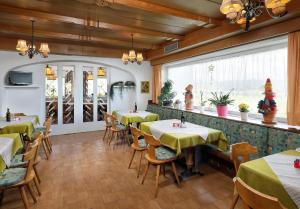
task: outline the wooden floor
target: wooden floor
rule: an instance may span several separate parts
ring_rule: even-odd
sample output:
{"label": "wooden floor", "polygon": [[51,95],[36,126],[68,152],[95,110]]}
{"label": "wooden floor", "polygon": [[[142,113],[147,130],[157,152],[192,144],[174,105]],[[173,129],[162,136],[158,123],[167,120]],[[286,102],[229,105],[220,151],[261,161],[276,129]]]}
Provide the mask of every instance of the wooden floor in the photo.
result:
{"label": "wooden floor", "polygon": [[[53,153],[48,161],[44,160],[38,167],[42,180],[41,186],[42,196],[38,198],[38,203],[36,204],[30,199],[31,208],[36,209],[199,209],[228,209],[230,204],[233,190],[232,180],[228,177],[217,171],[207,166],[203,166],[204,177],[195,177],[186,181],[182,182],[181,188],[177,187],[170,175],[168,178],[161,176],[160,181],[161,183],[158,198],[154,198],[155,169],[152,167],[146,180],[144,185],[140,184],[142,178],[136,179],[136,172],[137,159],[133,162],[132,169],[127,169],[131,152],[130,148],[126,145],[116,145],[109,148],[102,140],[102,136],[103,132],[91,132],[85,133],[57,136],[52,138],[53,144]],[[15,209],[24,208],[21,199],[20,195],[16,189],[6,192],[0,209]]]}

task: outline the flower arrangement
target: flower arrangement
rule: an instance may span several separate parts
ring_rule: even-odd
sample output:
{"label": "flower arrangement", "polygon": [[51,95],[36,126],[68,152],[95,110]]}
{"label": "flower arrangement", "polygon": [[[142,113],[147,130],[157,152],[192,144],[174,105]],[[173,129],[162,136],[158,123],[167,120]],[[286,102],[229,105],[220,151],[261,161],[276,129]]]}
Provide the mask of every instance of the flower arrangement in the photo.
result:
{"label": "flower arrangement", "polygon": [[245,103],[243,103],[239,104],[238,108],[239,106],[239,111],[242,112],[249,112],[249,105]]}

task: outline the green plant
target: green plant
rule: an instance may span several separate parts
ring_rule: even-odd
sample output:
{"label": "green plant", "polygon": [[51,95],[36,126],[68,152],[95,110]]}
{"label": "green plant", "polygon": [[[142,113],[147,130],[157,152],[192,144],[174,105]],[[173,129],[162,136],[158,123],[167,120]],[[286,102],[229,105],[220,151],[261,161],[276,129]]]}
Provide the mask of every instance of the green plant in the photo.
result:
{"label": "green plant", "polygon": [[112,83],[110,87],[110,91],[109,94],[111,99],[113,99],[115,94],[114,88],[115,89],[117,87],[119,87],[120,92],[121,96],[123,91],[124,86],[124,82],[122,81],[117,81],[119,82]]}
{"label": "green plant", "polygon": [[210,104],[217,106],[223,106],[230,105],[234,103],[234,100],[230,99],[230,95],[232,91],[228,92],[230,93],[224,94],[221,92],[220,92],[219,96],[217,92],[211,92],[212,96],[213,97],[207,100],[211,103]]}
{"label": "green plant", "polygon": [[239,111],[242,112],[249,112],[249,105],[245,103],[241,103],[239,106]]}
{"label": "green plant", "polygon": [[173,81],[169,80],[167,80],[166,82],[165,80],[163,87],[161,89],[160,96],[158,96],[159,103],[162,104],[164,102],[168,102],[172,101],[172,100],[176,95],[176,93],[172,91],[173,87]]}

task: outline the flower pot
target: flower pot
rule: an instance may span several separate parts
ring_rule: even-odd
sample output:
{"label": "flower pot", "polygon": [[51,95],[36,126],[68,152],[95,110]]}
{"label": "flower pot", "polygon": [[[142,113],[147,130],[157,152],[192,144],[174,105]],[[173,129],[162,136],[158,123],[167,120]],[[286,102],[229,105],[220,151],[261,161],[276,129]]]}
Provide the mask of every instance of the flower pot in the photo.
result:
{"label": "flower pot", "polygon": [[217,108],[217,112],[219,117],[226,117],[228,113],[228,109],[227,105],[218,105]]}
{"label": "flower pot", "polygon": [[277,110],[276,109],[272,111],[264,114],[263,116],[263,120],[262,122],[266,124],[276,124],[276,122],[274,121]]}
{"label": "flower pot", "polygon": [[247,121],[248,119],[248,112],[240,112],[241,116],[241,120],[243,121]]}
{"label": "flower pot", "polygon": [[170,107],[172,106],[173,102],[172,100],[168,101],[164,101],[162,102],[163,104],[163,106]]}
{"label": "flower pot", "polygon": [[205,106],[202,106],[202,104],[199,108],[200,113],[204,113]]}

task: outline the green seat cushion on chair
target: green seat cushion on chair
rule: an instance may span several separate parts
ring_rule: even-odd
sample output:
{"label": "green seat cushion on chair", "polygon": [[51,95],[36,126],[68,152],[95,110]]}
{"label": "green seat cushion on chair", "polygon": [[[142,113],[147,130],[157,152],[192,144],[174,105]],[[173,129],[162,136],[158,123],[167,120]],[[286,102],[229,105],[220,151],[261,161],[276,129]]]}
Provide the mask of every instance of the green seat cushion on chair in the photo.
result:
{"label": "green seat cushion on chair", "polygon": [[142,148],[146,148],[147,146],[145,139],[142,138],[138,140],[139,147]]}
{"label": "green seat cushion on chair", "polygon": [[123,125],[119,124],[117,124],[116,127],[118,130],[122,130],[123,131],[127,130],[127,127]]}
{"label": "green seat cushion on chair", "polygon": [[12,158],[10,168],[19,167],[23,166],[27,164],[27,162],[24,162],[23,159],[23,154],[19,154],[17,155],[16,155]]}
{"label": "green seat cushion on chair", "polygon": [[35,130],[35,132],[43,132],[43,134],[46,130],[46,128],[44,127],[36,127]]}
{"label": "green seat cushion on chair", "polygon": [[0,175],[0,187],[4,187],[13,185],[22,181],[24,178],[26,174],[26,168],[11,168],[3,171]]}
{"label": "green seat cushion on chair", "polygon": [[159,160],[169,160],[176,157],[176,153],[173,151],[165,147],[159,147],[155,149],[156,159]]}

